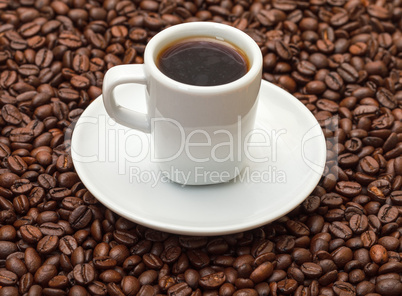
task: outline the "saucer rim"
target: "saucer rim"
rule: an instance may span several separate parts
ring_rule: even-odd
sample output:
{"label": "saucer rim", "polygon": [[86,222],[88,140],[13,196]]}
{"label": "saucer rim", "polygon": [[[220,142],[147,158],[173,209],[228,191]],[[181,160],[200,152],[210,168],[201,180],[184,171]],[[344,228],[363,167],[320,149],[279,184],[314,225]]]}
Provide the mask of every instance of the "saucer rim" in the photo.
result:
{"label": "saucer rim", "polygon": [[[304,201],[314,189],[321,178],[324,171],[326,156],[326,152],[325,137],[321,131],[320,137],[321,139],[319,147],[317,147],[317,153],[315,161],[319,162],[321,168],[321,172],[315,172],[314,177],[310,178],[300,189],[297,199],[270,213],[269,217],[256,220],[251,220],[247,223],[241,223],[233,225],[226,225],[215,228],[199,226],[195,227],[193,226],[179,225],[159,220],[153,220],[146,217],[131,216],[123,206],[113,202],[113,199],[109,198],[99,190],[95,182],[90,182],[91,178],[85,171],[80,162],[74,160],[75,150],[71,149],[72,156],[75,169],[80,179],[86,187],[96,198],[102,204],[117,214],[129,220],[144,226],[161,231],[184,235],[195,235],[210,236],[231,234],[254,229],[269,223],[289,213]],[[292,95],[281,88],[267,81],[261,80],[261,88],[266,87],[273,87],[291,100],[292,104],[296,104],[299,110],[303,110],[302,118],[307,118],[318,125],[318,123],[313,114],[298,100]],[[82,115],[88,110],[88,112],[98,104],[102,105],[102,95],[100,95],[87,108]],[[74,148],[78,134],[73,132],[71,142],[71,147]],[[202,190],[202,186],[190,186],[193,187],[200,187],[195,190]],[[215,185],[206,185],[210,187]]]}

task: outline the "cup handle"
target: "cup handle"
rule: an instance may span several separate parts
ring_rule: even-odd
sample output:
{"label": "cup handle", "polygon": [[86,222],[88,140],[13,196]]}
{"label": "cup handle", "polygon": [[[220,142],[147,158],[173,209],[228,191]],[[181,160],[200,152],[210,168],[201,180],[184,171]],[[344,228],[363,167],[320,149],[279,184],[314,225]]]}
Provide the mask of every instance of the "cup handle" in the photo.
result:
{"label": "cup handle", "polygon": [[104,76],[102,93],[103,97],[103,102],[108,115],[118,123],[134,129],[136,129],[150,134],[150,123],[148,114],[135,111],[124,107],[117,104],[114,94],[114,89],[119,85],[123,84],[134,83],[146,85],[147,80],[143,64],[138,64],[136,65],[121,65],[115,66],[109,69]]}

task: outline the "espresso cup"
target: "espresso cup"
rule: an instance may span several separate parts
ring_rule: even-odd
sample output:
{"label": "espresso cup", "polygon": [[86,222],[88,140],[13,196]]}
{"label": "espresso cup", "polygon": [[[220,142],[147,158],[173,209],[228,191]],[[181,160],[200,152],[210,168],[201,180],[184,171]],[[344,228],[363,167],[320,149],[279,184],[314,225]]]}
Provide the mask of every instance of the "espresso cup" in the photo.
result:
{"label": "espresso cup", "polygon": [[[176,183],[188,185],[203,185],[227,182],[236,177],[248,163],[244,148],[244,142],[249,138],[254,126],[262,73],[262,56],[259,46],[246,33],[227,25],[209,22],[191,22],[170,27],[155,35],[147,44],[144,55],[144,64],[114,66],[106,72],[103,82],[103,102],[108,115],[118,123],[150,134],[151,144],[150,157],[169,178]],[[247,66],[245,74],[231,82],[214,85],[196,85],[176,80],[163,73],[160,68],[160,60],[165,51],[179,43],[197,39],[217,42],[221,46],[228,46],[244,56]],[[132,83],[146,85],[144,89],[147,109],[147,113],[140,113],[120,105],[113,91],[119,85]],[[132,93],[132,99],[137,100],[138,95]],[[179,72],[185,79],[188,75]],[[194,57],[199,65],[200,58]],[[181,71],[175,69],[171,72]]]}

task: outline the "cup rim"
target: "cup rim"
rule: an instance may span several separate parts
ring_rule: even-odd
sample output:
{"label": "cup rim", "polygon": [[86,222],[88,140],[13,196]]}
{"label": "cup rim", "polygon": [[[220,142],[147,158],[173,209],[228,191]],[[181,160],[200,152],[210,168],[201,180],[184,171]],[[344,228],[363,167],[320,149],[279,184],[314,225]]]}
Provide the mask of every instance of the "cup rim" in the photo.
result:
{"label": "cup rim", "polygon": [[[157,34],[150,40],[146,46],[144,54],[144,62],[146,70],[152,76],[160,83],[170,87],[183,90],[187,92],[201,94],[207,94],[239,89],[245,87],[251,83],[258,75],[261,80],[262,62],[262,54],[260,49],[256,42],[248,35],[244,32],[231,26],[219,23],[209,22],[191,22],[175,25],[167,28]],[[247,56],[250,63],[250,67],[246,74],[236,80],[225,84],[210,86],[201,86],[186,84],[175,80],[162,73],[156,65],[155,60],[156,54],[168,44],[180,39],[195,36],[217,37],[217,33],[212,32],[219,32],[223,35],[237,36],[231,38],[235,40],[227,40],[239,47]],[[247,51],[242,45],[241,47],[237,42],[241,38],[248,49]],[[201,32],[195,35],[194,32]]]}

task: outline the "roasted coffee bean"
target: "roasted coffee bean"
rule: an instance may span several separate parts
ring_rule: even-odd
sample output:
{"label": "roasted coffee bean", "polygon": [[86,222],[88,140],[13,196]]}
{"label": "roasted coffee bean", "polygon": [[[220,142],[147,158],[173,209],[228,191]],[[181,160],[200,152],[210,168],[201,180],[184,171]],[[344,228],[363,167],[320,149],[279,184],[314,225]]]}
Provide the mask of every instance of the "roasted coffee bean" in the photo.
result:
{"label": "roasted coffee bean", "polygon": [[398,239],[392,236],[384,236],[380,238],[379,237],[378,243],[383,246],[386,250],[391,251],[396,250],[398,246]]}
{"label": "roasted coffee bean", "polygon": [[91,294],[98,296],[106,296],[107,294],[107,287],[104,283],[97,281],[93,281],[89,286],[88,284],[88,289]]}
{"label": "roasted coffee bean", "polygon": [[291,50],[288,45],[281,41],[277,41],[276,43],[275,41],[275,48],[277,53],[281,58],[285,60],[289,60],[292,58],[292,54]]}
{"label": "roasted coffee bean", "polygon": [[361,234],[363,232],[368,228],[369,224],[367,217],[368,216],[357,214],[356,214],[352,216],[349,221],[349,225],[353,232],[357,234]]}
{"label": "roasted coffee bean", "polygon": [[325,78],[325,82],[327,86],[331,89],[336,91],[340,90],[343,86],[343,80],[341,76],[338,73],[334,72],[330,72]]}
{"label": "roasted coffee bean", "polygon": [[354,286],[349,283],[340,281],[336,281],[338,282],[335,282],[333,288],[334,292],[338,295],[355,295],[355,290]]}
{"label": "roasted coffee bean", "polygon": [[58,222],[59,218],[58,214],[56,212],[52,211],[44,211],[39,214],[38,215],[36,218],[38,224],[41,225],[45,223],[51,222],[55,223]]}
{"label": "roasted coffee bean", "polygon": [[37,245],[37,251],[41,254],[49,254],[56,250],[58,246],[59,240],[57,236],[47,235],[40,240]]}
{"label": "roasted coffee bean", "polygon": [[43,236],[39,228],[31,225],[25,225],[20,228],[20,233],[24,241],[25,241],[29,243],[37,243]]}
{"label": "roasted coffee bean", "polygon": [[59,36],[59,43],[69,48],[77,48],[81,46],[82,44],[82,43],[79,36],[73,34],[66,31],[65,32],[61,32]]}
{"label": "roasted coffee bean", "polygon": [[365,247],[370,247],[374,245],[377,239],[377,237],[373,230],[369,230],[364,232],[361,235],[361,239]]}
{"label": "roasted coffee bean", "polygon": [[24,257],[24,261],[26,265],[29,272],[33,274],[36,272],[41,265],[41,261],[42,261],[40,256],[34,248],[28,247],[25,251]]}
{"label": "roasted coffee bean", "polygon": [[[113,232],[113,236],[115,240],[119,243],[129,246],[132,246],[137,243],[138,239],[138,237],[133,233],[128,231],[120,230],[116,230]],[[156,264],[159,266],[160,264],[161,263]],[[155,265],[151,263],[149,263],[152,265]],[[152,261],[154,260],[149,260]]]}
{"label": "roasted coffee bean", "polygon": [[21,258],[15,256],[16,257],[8,257],[6,261],[5,260],[5,265],[6,269],[15,273],[19,278],[23,276],[24,274],[28,273],[27,267],[26,266],[22,259],[19,259]]}
{"label": "roasted coffee bean", "polygon": [[26,171],[28,167],[27,163],[19,156],[17,155],[12,155],[8,157],[7,158],[7,163],[10,170],[14,173],[20,175]]}
{"label": "roasted coffee bean", "polygon": [[10,271],[6,270],[0,270],[0,284],[3,286],[11,286],[16,284],[18,279],[18,276],[14,273]]}
{"label": "roasted coffee bean", "polygon": [[271,276],[273,272],[274,268],[273,264],[270,262],[265,262],[261,264],[250,274],[250,279],[256,284],[262,282]]}
{"label": "roasted coffee bean", "polygon": [[89,284],[93,281],[95,280],[95,276],[96,274],[94,268],[89,264],[79,264],[74,267],[73,273],[74,277],[78,284],[85,285]]}
{"label": "roasted coffee bean", "polygon": [[389,205],[385,205],[381,207],[378,213],[378,217],[382,223],[388,223],[392,222],[397,219],[398,215],[398,211],[397,208]]}
{"label": "roasted coffee bean", "polygon": [[[184,282],[174,285],[168,289],[168,295],[190,295],[192,291],[192,289]],[[141,293],[141,290],[140,291]]]}
{"label": "roasted coffee bean", "polygon": [[362,190],[362,186],[360,184],[356,182],[345,181],[341,181],[337,183],[335,189],[338,193],[344,196],[351,198],[356,196],[360,194]]}
{"label": "roasted coffee bean", "polygon": [[117,262],[116,260],[111,258],[108,256],[97,256],[99,257],[94,257],[93,260],[94,266],[99,269],[110,269],[116,266]]}
{"label": "roasted coffee bean", "polygon": [[304,224],[300,222],[291,220],[288,220],[286,224],[287,226],[287,227],[291,233],[297,236],[307,236],[311,233],[310,232],[307,226]]}
{"label": "roasted coffee bean", "polygon": [[9,104],[5,104],[1,109],[1,114],[5,122],[15,125],[16,125],[20,124],[22,121],[22,116],[19,110],[13,105]]}
{"label": "roasted coffee bean", "polygon": [[[154,283],[157,279],[158,277],[158,273],[154,270],[146,270],[148,271],[144,271],[138,278],[139,281],[141,285],[146,285]],[[116,273],[110,272],[104,274],[105,279],[111,281],[117,281],[119,276]]]}
{"label": "roasted coffee bean", "polygon": [[77,242],[73,236],[68,235],[61,238],[60,237],[59,246],[59,250],[64,254],[68,256],[72,254],[72,253],[78,246]]}
{"label": "roasted coffee bean", "polygon": [[83,205],[82,205],[77,207],[77,208],[73,210],[69,218],[69,222],[72,226],[72,227],[76,229],[80,229],[84,228],[91,222],[92,216],[92,212],[87,206]]}
{"label": "roasted coffee bean", "polygon": [[336,221],[329,226],[329,228],[330,232],[336,237],[344,239],[350,239],[353,233],[351,229],[346,225],[340,222]]}
{"label": "roasted coffee bean", "polygon": [[198,268],[202,268],[208,265],[210,261],[210,259],[208,255],[204,252],[200,250],[196,249],[194,250],[189,250],[187,253],[188,258],[190,262],[194,267]]}
{"label": "roasted coffee bean", "polygon": [[400,280],[392,279],[385,279],[376,283],[376,292],[380,294],[381,295],[397,295],[401,293],[402,291],[402,284]]}
{"label": "roasted coffee bean", "polygon": [[199,279],[199,283],[201,287],[208,289],[215,289],[219,287],[225,282],[226,278],[225,274],[222,272],[217,272],[219,273],[215,273],[204,276]]}
{"label": "roasted coffee bean", "polygon": [[130,253],[126,246],[122,245],[117,245],[110,249],[109,254],[110,257],[116,260],[118,265],[121,265],[128,256],[129,258]]}
{"label": "roasted coffee bean", "polygon": [[63,227],[58,224],[51,222],[44,222],[46,223],[42,223],[39,228],[43,235],[47,235],[60,237],[64,235],[65,233],[65,231]]}
{"label": "roasted coffee bean", "polygon": [[370,175],[374,175],[378,172],[380,168],[378,163],[374,158],[370,156],[365,156],[367,157],[362,158],[359,163],[362,170],[366,173]]}
{"label": "roasted coffee bean", "polygon": [[57,270],[56,266],[48,264],[46,264],[41,266],[40,266],[35,273],[34,278],[35,282],[41,285],[47,284],[51,278],[52,279],[57,274]]}
{"label": "roasted coffee bean", "polygon": [[64,288],[68,286],[68,280],[67,276],[63,275],[58,275],[54,277],[49,281],[49,287],[54,288]]}

